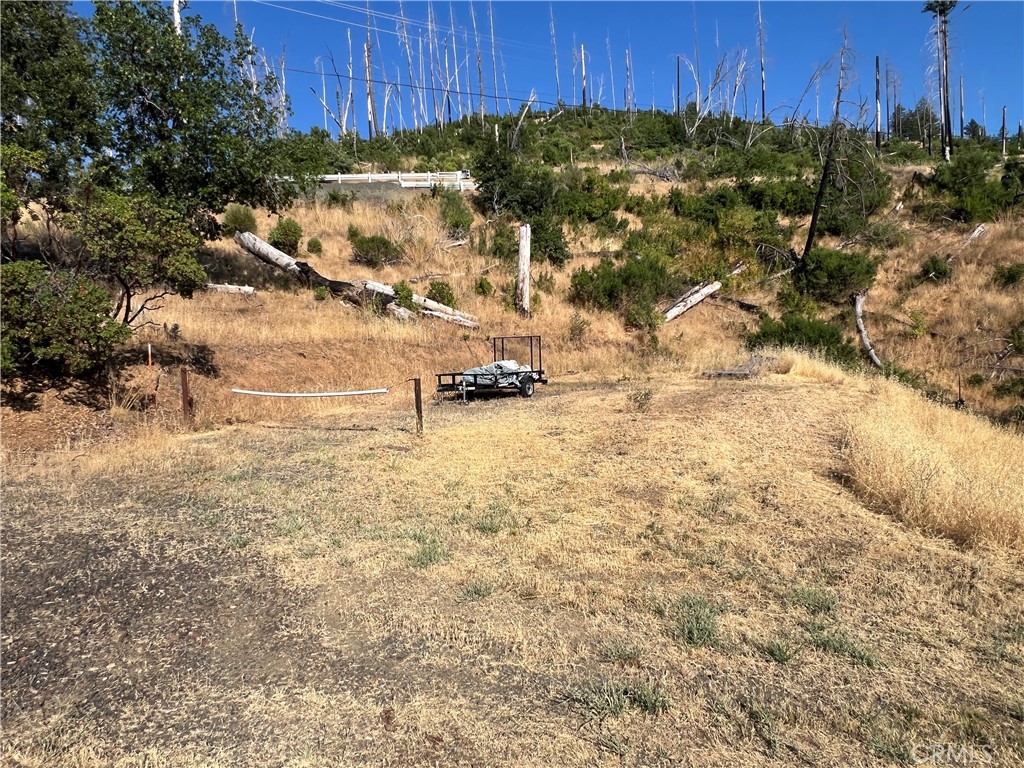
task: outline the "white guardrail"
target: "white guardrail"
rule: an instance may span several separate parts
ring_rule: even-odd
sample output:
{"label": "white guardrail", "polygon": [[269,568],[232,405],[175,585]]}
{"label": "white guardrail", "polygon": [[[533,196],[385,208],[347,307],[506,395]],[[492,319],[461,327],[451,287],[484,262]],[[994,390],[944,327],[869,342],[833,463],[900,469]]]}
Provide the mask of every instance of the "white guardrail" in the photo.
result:
{"label": "white guardrail", "polygon": [[428,189],[434,186],[457,189],[461,191],[472,191],[476,189],[476,182],[472,180],[467,170],[452,172],[394,173],[328,174],[320,177],[321,183],[361,183],[384,182],[398,183],[402,188],[423,188]]}

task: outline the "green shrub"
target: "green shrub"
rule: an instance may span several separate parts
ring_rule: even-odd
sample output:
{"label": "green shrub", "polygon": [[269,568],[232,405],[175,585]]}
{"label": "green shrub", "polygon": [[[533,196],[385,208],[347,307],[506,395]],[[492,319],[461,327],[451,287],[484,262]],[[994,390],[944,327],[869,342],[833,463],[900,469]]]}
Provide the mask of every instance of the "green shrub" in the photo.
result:
{"label": "green shrub", "polygon": [[606,177],[611,184],[628,184],[632,181],[633,173],[627,169],[613,169],[606,174]]}
{"label": "green shrub", "polygon": [[485,275],[480,275],[474,286],[474,291],[477,295],[484,296],[491,296],[494,292],[494,287]]}
{"label": "green shrub", "polygon": [[952,270],[948,262],[938,255],[932,255],[923,262],[918,276],[923,280],[933,279],[937,282],[944,282],[950,279],[952,275]]}
{"label": "green shrub", "polygon": [[814,248],[797,265],[793,273],[793,285],[802,293],[824,301],[836,302],[869,288],[875,277],[877,264],[865,254],[857,253],[847,253],[821,248]]}
{"label": "green shrub", "polygon": [[993,393],[998,397],[1014,397],[1024,399],[1024,377],[1016,376],[1018,377],[1011,377],[999,382],[993,386]]}
{"label": "green shrub", "polygon": [[351,224],[347,233],[353,249],[353,261],[375,268],[380,268],[387,265],[400,262],[404,255],[401,247],[384,236],[376,235],[363,235],[357,227]]}
{"label": "green shrub", "polygon": [[531,227],[531,259],[540,262],[546,261],[558,267],[564,266],[570,260],[570,253],[560,224],[551,216],[541,216],[533,218],[529,223]]}
{"label": "green shrub", "polygon": [[1024,326],[1020,327],[1014,328],[1010,330],[1010,342],[1016,354],[1020,355],[1024,355]]}
{"label": "green shrub", "polygon": [[293,219],[289,217],[280,220],[274,228],[268,233],[268,244],[293,257],[297,257],[299,253],[299,246],[302,236],[301,226]]}
{"label": "green shrub", "polygon": [[570,319],[568,331],[568,337],[570,342],[574,345],[578,346],[582,344],[590,327],[591,323],[579,312],[575,311]]}
{"label": "green shrub", "polygon": [[978,373],[973,373],[965,379],[964,383],[971,388],[977,388],[982,386],[987,382],[987,378],[984,374]]}
{"label": "green shrub", "polygon": [[534,281],[535,287],[539,290],[549,295],[553,295],[555,291],[555,282],[553,274],[549,271],[545,270],[538,273]]}
{"label": "green shrub", "polygon": [[789,216],[806,216],[812,212],[815,199],[816,191],[811,185],[800,179],[791,180],[773,180],[758,182],[742,181],[737,188],[748,204],[759,210],[777,210]]}
{"label": "green shrub", "polygon": [[132,335],[130,327],[111,319],[112,305],[108,294],[86,278],[59,271],[51,273],[41,262],[19,261],[0,265],[0,300],[3,310],[0,320],[0,374],[7,378],[42,372],[52,375],[82,375],[97,369],[109,361],[117,345]]}
{"label": "green shrub", "polygon": [[553,203],[555,213],[560,217],[575,224],[598,221],[620,208],[625,201],[627,193],[624,187],[611,184],[607,178],[592,168],[582,169],[573,167],[563,171],[558,180],[558,186]]}
{"label": "green shrub", "polygon": [[319,285],[314,288],[313,293],[314,299],[317,301],[323,301],[327,299],[330,294],[327,286]]}
{"label": "green shrub", "polygon": [[308,240],[306,249],[309,253],[314,254],[321,254],[323,249],[321,241],[317,237],[313,237]]}
{"label": "green shrub", "polygon": [[441,213],[448,238],[459,239],[467,236],[473,224],[473,215],[466,205],[462,195],[454,189],[442,189],[439,193]]}
{"label": "green shrub", "polygon": [[993,279],[994,284],[1001,288],[1010,288],[1024,281],[1024,262],[1016,262],[1006,265],[1001,265],[996,267]]}
{"label": "green shrub", "polygon": [[257,235],[257,227],[255,214],[252,208],[242,205],[234,204],[230,204],[226,207],[223,219],[222,232],[227,236],[232,236],[237,232],[249,232]]}
{"label": "green shrub", "polygon": [[580,305],[621,313],[628,326],[643,328],[655,328],[660,317],[655,311],[655,305],[660,298],[677,293],[681,281],[670,272],[668,259],[656,253],[649,252],[633,256],[628,256],[618,264],[606,257],[592,268],[582,268],[575,271],[571,277],[570,301]]}
{"label": "green shrub", "polygon": [[782,346],[798,348],[820,353],[830,361],[850,366],[857,362],[857,350],[844,338],[842,329],[833,324],[794,313],[784,314],[780,322],[768,317],[762,318],[761,329],[747,337],[747,344],[752,349],[767,346]]}
{"label": "green shrub", "polygon": [[327,207],[331,208],[350,209],[355,198],[354,193],[344,191],[337,189],[330,189],[325,196],[325,203]]}
{"label": "green shrub", "polygon": [[417,307],[413,300],[414,293],[412,288],[405,280],[394,283],[393,288],[395,295],[395,303],[402,307],[411,311],[416,311]]}
{"label": "green shrub", "polygon": [[456,298],[450,284],[444,281],[431,281],[426,297],[436,302],[452,308],[457,308]]}
{"label": "green shrub", "polygon": [[953,155],[951,162],[939,165],[928,183],[935,190],[945,195],[951,206],[950,215],[955,219],[966,222],[992,220],[1002,210],[1015,202],[1017,198],[1017,166],[1009,166],[1001,181],[988,180],[989,174],[998,162],[998,156],[972,144],[964,144]]}

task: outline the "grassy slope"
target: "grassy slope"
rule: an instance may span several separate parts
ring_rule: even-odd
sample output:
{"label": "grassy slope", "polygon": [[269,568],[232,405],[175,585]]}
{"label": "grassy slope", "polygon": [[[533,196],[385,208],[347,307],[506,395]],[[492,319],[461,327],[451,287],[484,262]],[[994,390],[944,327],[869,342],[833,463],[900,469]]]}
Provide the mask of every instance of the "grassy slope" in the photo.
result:
{"label": "grassy slope", "polygon": [[[906,757],[914,743],[988,744],[1002,766],[1021,760],[1024,699],[1012,684],[1022,665],[1024,587],[1019,554],[997,549],[960,550],[867,509],[840,480],[847,415],[877,398],[872,384],[792,356],[773,373],[753,382],[715,384],[673,370],[638,382],[579,375],[564,377],[529,402],[514,398],[428,408],[426,435],[414,437],[406,403],[382,400],[280,426],[245,425],[178,438],[159,431],[130,444],[111,444],[70,464],[60,455],[10,467],[5,485],[6,593],[5,747],[8,757],[93,765],[147,751],[156,764],[502,764],[619,764],[741,764],[883,764]],[[649,411],[636,411],[630,392],[652,390]],[[687,645],[706,631],[707,645]]]}
{"label": "grassy slope", "polygon": [[[972,464],[973,479],[1006,492],[1008,517],[974,519],[967,535],[936,522],[947,508],[914,523],[976,544],[964,550],[887,517],[873,481],[893,471],[920,491],[914,463],[867,466],[847,485],[857,439],[888,420],[900,436],[963,432],[949,413],[890,387],[783,352],[771,375],[746,383],[708,383],[696,374],[743,360],[740,332],[750,315],[710,302],[660,331],[662,354],[652,355],[612,317],[582,313],[590,325],[580,342],[570,339],[571,308],[549,295],[529,322],[472,293],[473,275],[451,278],[464,307],[481,317],[479,333],[433,323],[404,327],[297,292],[169,300],[155,320],[181,326],[181,339],[139,335],[137,361],[150,338],[163,370],[156,409],[143,414],[112,408],[114,441],[29,456],[6,449],[5,474],[5,755],[28,763],[279,764],[596,764],[879,764],[908,759],[915,743],[989,744],[998,765],[1021,760],[1024,701],[1013,681],[1024,663],[1024,605],[1019,536],[1024,509],[1006,457],[1019,453],[1020,439],[984,428],[942,460],[960,466],[957,449],[992,459]],[[552,384],[530,402],[516,398],[428,408],[426,436],[414,437],[408,377],[463,367],[489,359],[489,333],[543,332]],[[350,263],[343,234],[349,222],[410,238],[410,266],[376,275],[390,281],[431,272],[472,272],[485,262],[438,246],[430,205],[415,203],[388,216],[360,203],[351,213],[300,211],[306,232],[325,241],[316,269],[331,277],[374,276]],[[231,386],[287,391],[394,386],[391,396],[357,401],[263,401],[230,395]],[[176,365],[210,363],[192,379],[200,433],[176,436]],[[716,626],[718,639],[706,646],[685,643]],[[1008,223],[994,243],[1020,241]],[[900,419],[924,407],[912,433]],[[128,387],[118,397],[129,406],[140,394]],[[886,330],[872,331],[884,357]],[[650,390],[650,411],[634,406]]]}

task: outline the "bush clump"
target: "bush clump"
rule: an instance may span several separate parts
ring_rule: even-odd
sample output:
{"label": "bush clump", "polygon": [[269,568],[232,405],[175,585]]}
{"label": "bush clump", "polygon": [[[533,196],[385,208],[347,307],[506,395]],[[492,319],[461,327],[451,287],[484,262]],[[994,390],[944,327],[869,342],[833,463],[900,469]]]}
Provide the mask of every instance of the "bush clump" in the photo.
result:
{"label": "bush clump", "polygon": [[382,235],[363,235],[357,227],[350,225],[348,234],[353,250],[353,261],[375,268],[380,268],[390,264],[399,263],[402,259],[404,254],[400,246]]}
{"label": "bush clump", "polygon": [[923,262],[920,271],[919,275],[922,280],[927,280],[931,279],[937,282],[944,282],[950,279],[952,275],[952,270],[948,262],[938,255],[932,255]]}
{"label": "bush clump", "polygon": [[0,321],[0,373],[5,379],[42,372],[52,375],[81,375],[98,369],[110,359],[117,345],[131,336],[131,327],[111,319],[112,302],[104,290],[86,278],[61,271],[51,273],[41,262],[19,261],[0,265],[0,295],[3,311]]}
{"label": "bush clump", "polygon": [[448,237],[452,239],[461,239],[468,235],[473,223],[473,216],[460,193],[453,189],[444,189],[435,186],[436,194],[440,199],[441,214]]}
{"label": "bush clump", "polygon": [[569,300],[579,305],[620,312],[628,326],[652,329],[658,325],[659,317],[654,305],[664,296],[676,293],[680,282],[670,271],[668,260],[660,255],[648,252],[640,255],[627,257],[618,264],[605,256],[594,268],[581,268],[573,272]]}
{"label": "bush clump", "polygon": [[256,234],[257,230],[256,218],[253,209],[247,206],[236,204],[229,204],[225,210],[222,227],[223,234],[228,237],[232,236],[237,232],[248,232]]}
{"label": "bush clump", "polygon": [[431,281],[429,289],[426,295],[428,299],[452,308],[457,308],[457,304],[455,296],[451,286],[447,281]]}
{"label": "bush clump", "polygon": [[350,209],[355,198],[354,193],[336,189],[328,190],[324,200],[325,204],[328,208],[338,208],[343,210]]}
{"label": "bush clump", "polygon": [[758,331],[748,336],[747,343],[751,350],[766,346],[778,346],[793,347],[819,353],[828,360],[839,364],[853,366],[857,361],[857,351],[845,338],[841,328],[831,323],[807,317],[797,313],[787,313],[779,320],[764,316]]}
{"label": "bush clump", "polygon": [[1024,281],[1024,262],[1018,262],[1005,265],[1001,265],[996,267],[993,279],[994,284],[998,287],[1003,288],[1010,288]]}
{"label": "bush clump", "polygon": [[570,254],[562,228],[552,216],[538,216],[530,221],[531,229],[531,259],[538,261],[546,261],[560,268],[570,260]]}
{"label": "bush clump", "polygon": [[877,263],[865,254],[857,253],[845,253],[823,248],[814,248],[798,264],[793,273],[793,285],[802,293],[823,301],[838,302],[852,295],[865,290],[872,284],[876,274]]}
{"label": "bush clump", "polygon": [[485,275],[481,275],[476,282],[474,286],[474,291],[477,295],[484,296],[491,296],[494,292],[494,287]]}
{"label": "bush clump", "polygon": [[280,220],[274,228],[268,233],[268,243],[272,246],[294,258],[299,255],[299,245],[302,238],[302,228],[295,220],[289,217]]}
{"label": "bush clump", "polygon": [[395,302],[400,306],[411,311],[416,311],[417,308],[413,300],[413,289],[405,280],[394,283],[393,288],[395,295]]}
{"label": "bush clump", "polygon": [[323,246],[319,238],[313,237],[308,240],[306,248],[309,253],[314,254],[321,254],[323,250]]}

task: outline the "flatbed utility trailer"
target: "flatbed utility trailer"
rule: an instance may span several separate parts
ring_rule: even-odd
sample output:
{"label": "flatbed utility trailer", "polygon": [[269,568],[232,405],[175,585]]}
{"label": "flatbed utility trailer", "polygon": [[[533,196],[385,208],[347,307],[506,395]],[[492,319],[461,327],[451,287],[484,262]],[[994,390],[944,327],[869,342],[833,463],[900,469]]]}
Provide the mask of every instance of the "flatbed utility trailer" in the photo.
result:
{"label": "flatbed utility trailer", "polygon": [[[462,372],[437,373],[437,392],[442,395],[451,392],[461,396],[465,402],[472,393],[518,390],[522,397],[527,398],[533,396],[537,382],[545,385],[548,381],[544,374],[543,365],[542,338],[538,335],[524,336],[501,336],[492,338],[492,362],[488,365],[472,368]],[[515,360],[508,359],[506,355],[509,347],[529,350],[529,364],[520,364]]]}

